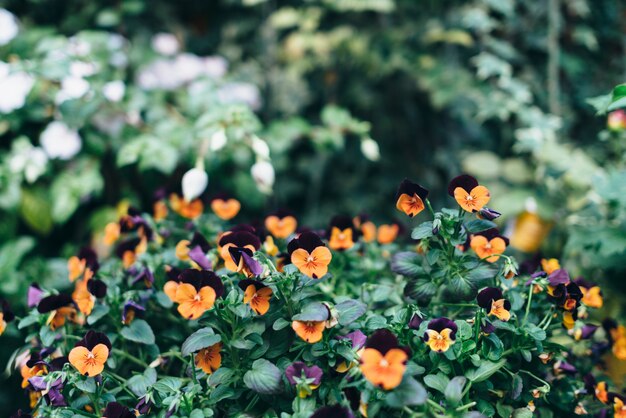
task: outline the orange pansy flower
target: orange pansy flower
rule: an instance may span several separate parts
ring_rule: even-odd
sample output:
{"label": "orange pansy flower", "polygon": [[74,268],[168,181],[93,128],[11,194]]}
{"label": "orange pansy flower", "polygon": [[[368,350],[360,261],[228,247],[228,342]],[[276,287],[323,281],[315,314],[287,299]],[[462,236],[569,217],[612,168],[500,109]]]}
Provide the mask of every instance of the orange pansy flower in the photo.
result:
{"label": "orange pansy flower", "polygon": [[332,255],[329,249],[325,247],[319,236],[311,232],[304,232],[297,238],[289,242],[288,247],[291,262],[299,269],[299,271],[307,276],[315,279],[323,277],[328,271],[328,266],[332,259]]}
{"label": "orange pansy flower", "polygon": [[479,306],[487,311],[488,315],[494,316],[503,321],[508,321],[511,316],[510,312],[511,306],[510,302],[503,298],[503,294],[501,289],[493,287],[489,287],[480,291],[476,298]]}
{"label": "orange pansy flower", "polygon": [[[220,279],[214,272],[206,270],[184,269],[178,276],[179,284],[175,286],[174,301],[179,304],[178,311],[182,316],[188,319],[197,319],[206,311],[212,309],[217,298],[222,296],[224,291],[224,286]],[[171,294],[171,289],[167,291]]]}
{"label": "orange pansy flower", "polygon": [[365,347],[360,353],[360,369],[366,379],[372,384],[385,390],[391,390],[398,386],[402,381],[408,359],[408,354],[407,349],[399,346],[397,338],[389,331],[385,329],[380,329],[370,336],[367,341]]}
{"label": "orange pansy flower", "polygon": [[292,323],[292,328],[300,338],[308,343],[312,344],[318,342],[322,339],[326,321],[304,321],[294,320]]}
{"label": "orange pansy flower", "polygon": [[44,298],[38,303],[37,309],[40,314],[49,313],[46,323],[50,328],[54,330],[64,325],[67,320],[78,323],[77,314],[74,301],[72,299],[69,295],[61,294],[57,295],[51,295]]}
{"label": "orange pansy flower", "polygon": [[470,247],[472,248],[479,258],[491,263],[495,263],[506,250],[507,242],[506,238],[499,236],[496,229],[490,229],[473,236],[470,241]]}
{"label": "orange pansy flower", "polygon": [[96,300],[95,296],[91,294],[87,288],[88,281],[84,280],[76,281],[75,289],[72,294],[72,298],[78,307],[81,313],[85,315],[89,315],[95,305]]}
{"label": "orange pansy flower", "polygon": [[603,305],[603,299],[602,292],[600,287],[582,278],[579,278],[574,281],[578,286],[582,294],[581,302],[585,305],[592,308],[601,308]]}
{"label": "orange pansy flower", "polygon": [[478,184],[478,182],[474,177],[464,174],[453,179],[449,184],[448,189],[448,193],[455,198],[457,202],[465,211],[473,213],[482,209],[490,200],[490,194],[487,188]]}
{"label": "orange pansy flower", "polygon": [[392,224],[390,225],[384,224],[379,226],[377,235],[377,239],[380,244],[389,244],[393,242],[397,237],[399,233],[400,229],[399,224]]}
{"label": "orange pansy flower", "polygon": [[29,360],[26,364],[21,367],[20,372],[22,379],[21,388],[27,388],[30,384],[28,380],[29,379],[36,376],[42,376],[47,374],[48,370],[46,365],[41,363],[36,363],[31,366],[28,365],[31,364],[32,360]]}
{"label": "orange pansy flower", "polygon": [[430,321],[424,336],[424,340],[431,350],[442,353],[447,351],[456,341],[456,333],[458,329],[456,324],[448,318],[442,317]]}
{"label": "orange pansy flower", "polygon": [[153,204],[153,217],[156,222],[158,222],[166,218],[168,213],[168,209],[166,204],[164,201],[161,200],[157,201]]}
{"label": "orange pansy flower", "polygon": [[234,272],[240,272],[244,267],[241,257],[236,261],[231,253],[231,248],[237,248],[243,250],[247,250],[252,253],[258,251],[261,245],[259,238],[254,233],[247,230],[238,230],[236,231],[223,234],[219,241],[220,248],[219,250],[221,258],[224,260],[226,268]]}
{"label": "orange pansy flower", "polygon": [[223,343],[219,342],[211,346],[201,349],[195,356],[195,366],[201,369],[207,374],[211,374],[217,370],[221,365],[222,360],[221,355],[222,344]]}
{"label": "orange pansy flower", "polygon": [[555,271],[561,269],[560,263],[559,263],[558,259],[552,258],[550,259],[542,259],[541,262],[542,269],[549,275]]}
{"label": "orange pansy flower", "polygon": [[99,265],[95,251],[86,247],[81,249],[77,256],[70,257],[68,261],[67,266],[69,273],[68,277],[71,282],[82,276],[86,279],[91,278],[99,268]]}
{"label": "orange pansy flower", "polygon": [[97,376],[104,370],[104,366],[108,358],[111,347],[111,343],[105,334],[89,330],[83,339],[76,343],[75,347],[71,350],[68,356],[69,362],[83,375],[91,377]]}
{"label": "orange pansy flower", "polygon": [[259,315],[263,315],[270,309],[270,300],[273,292],[271,288],[267,287],[258,281],[246,279],[239,282],[239,286],[244,292],[244,303],[249,304],[252,310]]}
{"label": "orange pansy flower", "polygon": [[396,208],[410,217],[414,217],[415,216],[424,210],[425,206],[424,202],[429,194],[429,191],[418,184],[412,182],[406,179],[400,184],[396,194]]}
{"label": "orange pansy flower", "polygon": [[189,202],[179,196],[175,194],[171,194],[169,199],[172,209],[177,213],[183,217],[189,219],[195,219],[203,213],[204,207],[203,203],[199,198]]}
{"label": "orange pansy flower", "polygon": [[190,241],[188,240],[182,240],[177,243],[177,244],[175,248],[175,254],[178,259],[182,261],[188,261],[189,259],[189,249]]}
{"label": "orange pansy flower", "polygon": [[283,210],[279,210],[269,215],[265,220],[265,228],[275,237],[281,239],[285,239],[295,232],[297,227],[297,220],[291,213]]}
{"label": "orange pansy flower", "polygon": [[346,216],[336,216],[331,220],[328,232],[329,240],[329,247],[332,249],[341,251],[349,249],[353,247],[357,238],[357,231],[351,218]]}
{"label": "orange pansy flower", "polygon": [[114,244],[120,237],[121,229],[119,222],[109,222],[105,227],[104,232],[104,236],[103,241],[105,245],[110,246]]}
{"label": "orange pansy flower", "polygon": [[360,228],[363,239],[366,242],[371,242],[376,239],[377,235],[377,230],[376,226],[373,222],[369,221],[362,223]]}
{"label": "orange pansy flower", "polygon": [[187,283],[183,283],[178,285],[176,290],[175,301],[179,304],[178,311],[184,318],[191,319],[197,319],[203,315],[208,310],[212,308],[216,299],[215,291],[210,286],[204,286],[198,290],[192,285]]}
{"label": "orange pansy flower", "polygon": [[400,349],[396,348],[390,350],[384,355],[377,350],[372,348],[365,348],[361,355],[361,370],[365,378],[373,384],[387,390],[393,389],[401,383],[408,358],[406,352]]}
{"label": "orange pansy flower", "polygon": [[224,196],[222,197],[217,197],[212,200],[210,205],[212,210],[220,219],[225,220],[229,220],[235,217],[239,212],[241,208],[241,203],[235,199]]}

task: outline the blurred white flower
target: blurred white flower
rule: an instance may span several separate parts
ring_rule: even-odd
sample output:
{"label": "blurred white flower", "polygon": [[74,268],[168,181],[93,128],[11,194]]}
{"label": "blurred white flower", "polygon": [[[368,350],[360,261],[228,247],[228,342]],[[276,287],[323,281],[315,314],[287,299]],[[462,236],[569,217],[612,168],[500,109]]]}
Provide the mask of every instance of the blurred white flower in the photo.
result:
{"label": "blurred white flower", "polygon": [[218,90],[217,95],[219,99],[223,103],[243,103],[248,105],[254,110],[258,110],[261,105],[261,99],[258,87],[252,84],[243,82],[231,82],[224,85]]}
{"label": "blurred white flower", "polygon": [[251,146],[253,151],[258,158],[266,159],[270,159],[270,149],[266,141],[263,140],[255,135],[252,138],[252,142]]}
{"label": "blurred white flower", "polygon": [[174,73],[174,67],[172,61],[165,59],[159,59],[154,61],[139,71],[137,78],[137,83],[142,89],[147,90],[157,89],[172,90],[180,86],[180,83],[178,75]]}
{"label": "blurred white flower", "polygon": [[17,140],[13,143],[11,156],[9,159],[9,168],[13,174],[18,174],[23,173],[24,177],[28,183],[33,183],[45,172],[48,160],[48,159],[45,153],[41,148],[33,146],[26,138],[22,137]]}
{"label": "blurred white flower", "polygon": [[173,63],[173,70],[178,77],[180,85],[194,80],[204,73],[205,68],[203,59],[195,55],[188,53],[184,53],[177,56],[176,57]]}
{"label": "blurred white flower", "polygon": [[126,38],[125,38],[121,35],[113,33],[110,33],[108,38],[107,41],[107,48],[111,51],[116,51],[122,48],[127,42]]}
{"label": "blurred white flower", "polygon": [[49,158],[57,158],[62,160],[66,160],[70,159],[80,151],[82,144],[81,139],[77,131],[69,128],[65,123],[58,121],[54,121],[47,126],[40,136],[40,143]]}
{"label": "blurred white flower", "polygon": [[377,142],[371,138],[366,138],[361,140],[361,151],[364,156],[371,161],[378,161],[380,158],[380,150]]}
{"label": "blurred white flower", "polygon": [[162,55],[169,56],[176,54],[180,50],[180,45],[175,35],[168,33],[158,33],[152,37],[151,44],[154,51]]}
{"label": "blurred white flower", "polygon": [[128,58],[126,54],[124,52],[120,51],[116,51],[111,54],[109,61],[109,64],[114,67],[119,68],[123,68],[127,66],[128,64]]}
{"label": "blurred white flower", "polygon": [[27,97],[31,90],[34,83],[34,78],[24,72],[19,71],[11,73],[9,64],[0,61],[0,113],[9,113],[24,106]]}
{"label": "blurred white flower", "polygon": [[75,61],[70,64],[70,72],[71,76],[79,78],[87,77],[92,75],[97,72],[97,68],[95,64],[90,62],[80,61]]}
{"label": "blurred white flower", "polygon": [[271,194],[273,186],[275,179],[275,172],[272,164],[267,161],[257,161],[251,168],[251,174],[253,178],[256,183],[258,189],[263,193],[267,194]]}
{"label": "blurred white flower", "polygon": [[205,170],[197,167],[191,169],[184,174],[182,180],[182,186],[183,196],[185,200],[190,201],[194,199],[202,194],[206,188],[208,184],[208,175]]}
{"label": "blurred white flower", "polygon": [[81,57],[89,55],[91,52],[91,45],[86,41],[76,36],[71,36],[68,41],[68,52],[73,55],[77,56],[81,56]]}
{"label": "blurred white flower", "polygon": [[200,57],[190,53],[183,53],[171,58],[161,58],[157,59],[146,66],[140,69],[137,78],[137,84],[143,89],[148,90],[157,89],[172,90],[203,77],[214,78],[222,77],[226,73],[227,67],[227,61],[221,57]]}
{"label": "blurred white flower", "polygon": [[122,100],[124,96],[125,92],[125,83],[121,80],[115,80],[107,83],[103,86],[102,92],[106,99],[112,102],[118,102]]}
{"label": "blurred white flower", "polygon": [[67,100],[76,99],[83,97],[90,89],[90,84],[84,79],[80,77],[70,76],[64,78],[61,82],[61,89],[57,93],[55,97],[55,103],[58,105],[62,103]]}
{"label": "blurred white flower", "polygon": [[220,56],[213,56],[209,57],[205,57],[203,60],[204,67],[203,74],[204,74],[211,78],[219,78],[223,77],[226,73],[228,69],[228,61],[224,58]]}
{"label": "blurred white flower", "polygon": [[15,16],[11,13],[5,9],[0,9],[0,46],[7,44],[17,35],[19,29],[17,20]]}
{"label": "blurred white flower", "polygon": [[223,148],[226,144],[227,142],[227,138],[226,133],[224,129],[220,129],[217,131],[211,136],[210,141],[210,150],[214,152],[219,150]]}

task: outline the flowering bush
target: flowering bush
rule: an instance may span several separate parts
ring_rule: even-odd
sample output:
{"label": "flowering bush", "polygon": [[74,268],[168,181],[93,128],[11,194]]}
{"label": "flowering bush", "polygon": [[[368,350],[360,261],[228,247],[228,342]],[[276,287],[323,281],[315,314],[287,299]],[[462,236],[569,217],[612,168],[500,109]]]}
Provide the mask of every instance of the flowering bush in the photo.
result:
{"label": "flowering bush", "polygon": [[[180,183],[183,196],[191,200],[205,189],[211,176],[214,186],[234,190],[248,197],[249,211],[258,210],[273,191],[276,174],[295,168],[272,162],[274,154],[285,154],[302,142],[314,145],[313,154],[324,152],[331,155],[342,148],[349,137],[365,144],[363,154],[376,159],[377,145],[369,136],[369,126],[339,107],[330,105],[320,110],[319,123],[310,123],[301,118],[294,124],[281,124],[279,119],[261,121],[258,114],[263,103],[261,90],[244,71],[231,68],[224,56],[195,54],[185,51],[182,39],[167,32],[131,37],[103,30],[81,30],[69,36],[58,29],[32,25],[30,20],[21,21],[6,9],[0,9],[0,133],[3,145],[0,149],[0,248],[0,273],[13,273],[27,252],[31,261],[49,248],[58,257],[60,248],[54,238],[37,241],[31,236],[48,237],[70,226],[76,232],[99,226],[116,217],[115,205],[124,200],[137,203],[151,198],[144,192],[166,182]],[[46,276],[54,267],[49,260],[30,263],[25,277]],[[26,293],[18,280],[0,282],[2,294]],[[278,135],[282,142],[272,141]]]}
{"label": "flowering bush", "polygon": [[500,214],[487,206],[491,198],[488,188],[467,174],[452,179],[447,190],[458,206],[434,212],[425,188],[406,179],[399,186],[395,203],[402,216],[430,218],[414,227],[407,241],[400,221],[377,226],[366,215],[333,217],[324,229],[311,229],[300,224],[297,215],[283,209],[269,213],[261,223],[237,224],[241,203],[227,195],[211,199],[209,212],[202,199],[187,200],[175,193],[159,197],[147,214],[130,207],[118,222],[107,224],[99,252],[87,247],[67,261],[67,273],[74,290],[60,292],[33,284],[28,295],[29,312],[16,318],[7,301],[3,300],[0,331],[26,333],[25,345],[16,352],[9,367],[20,371],[34,411],[39,416],[131,417],[136,414],[155,416],[290,416],[295,417],[414,416],[517,417],[604,414],[626,415],[625,398],[600,368],[600,357],[611,351],[618,359],[626,359],[626,329],[612,320],[598,322],[589,315],[605,303],[599,287],[581,278],[572,279],[556,259],[517,263],[507,252],[508,241],[493,222]]}

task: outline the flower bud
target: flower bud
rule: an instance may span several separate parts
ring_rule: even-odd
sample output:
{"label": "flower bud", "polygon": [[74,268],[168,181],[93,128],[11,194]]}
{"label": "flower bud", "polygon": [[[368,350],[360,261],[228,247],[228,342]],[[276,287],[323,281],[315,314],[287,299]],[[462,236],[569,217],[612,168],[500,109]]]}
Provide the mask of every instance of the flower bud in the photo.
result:
{"label": "flower bud", "polygon": [[197,167],[191,169],[185,173],[182,179],[182,184],[183,196],[185,200],[190,201],[194,199],[202,194],[206,188],[208,184],[208,176],[206,172],[202,169]]}
{"label": "flower bud", "polygon": [[262,193],[271,194],[273,185],[275,180],[275,173],[272,164],[266,161],[259,161],[251,167],[251,174],[253,178],[256,183],[257,187]]}
{"label": "flower bud", "polygon": [[362,139],[361,144],[361,151],[364,156],[371,161],[378,161],[380,158],[380,152],[379,147],[377,142],[370,137]]}
{"label": "flower bud", "polygon": [[487,220],[491,221],[501,216],[501,213],[487,207],[483,207],[482,209],[478,211],[477,216],[478,218]]}
{"label": "flower bud", "polygon": [[224,129],[220,129],[217,131],[211,136],[210,141],[210,150],[215,152],[221,149],[225,146],[227,142],[227,138],[226,133]]}
{"label": "flower bud", "polygon": [[270,149],[266,141],[256,136],[252,136],[252,142],[251,146],[253,151],[257,158],[266,159],[266,160],[270,158]]}

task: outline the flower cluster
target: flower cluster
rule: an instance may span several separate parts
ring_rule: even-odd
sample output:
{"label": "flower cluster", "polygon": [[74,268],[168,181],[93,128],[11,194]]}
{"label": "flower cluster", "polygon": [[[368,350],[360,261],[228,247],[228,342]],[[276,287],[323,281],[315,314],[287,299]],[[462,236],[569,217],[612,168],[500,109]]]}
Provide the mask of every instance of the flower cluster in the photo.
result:
{"label": "flower cluster", "polygon": [[[201,195],[189,200],[176,193],[158,193],[148,214],[131,207],[117,220],[108,224],[93,248],[83,248],[67,260],[69,290],[54,291],[32,284],[28,298],[29,313],[18,318],[18,328],[30,331],[26,345],[17,351],[13,365],[19,368],[34,412],[43,417],[61,410],[79,414],[112,417],[158,414],[181,416],[261,415],[278,411],[304,417],[415,416],[420,414],[458,416],[472,411],[477,416],[531,416],[534,411],[566,415],[613,411],[617,417],[624,413],[624,398],[617,389],[609,391],[600,359],[607,355],[626,360],[626,328],[610,319],[598,324],[592,311],[602,308],[604,301],[600,287],[582,278],[572,279],[556,259],[532,259],[519,266],[508,250],[508,240],[493,222],[500,214],[487,206],[491,192],[471,176],[462,175],[452,180],[447,191],[458,207],[435,212],[424,187],[405,179],[396,191],[396,208],[410,219],[428,213],[431,219],[415,225],[409,238],[401,221],[377,225],[366,215],[333,217],[325,228],[304,227],[295,214],[282,208],[270,212],[260,221],[238,224],[242,203],[232,196],[220,193],[207,200]],[[17,318],[6,301],[1,301],[0,334]]]}

